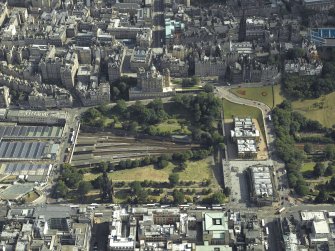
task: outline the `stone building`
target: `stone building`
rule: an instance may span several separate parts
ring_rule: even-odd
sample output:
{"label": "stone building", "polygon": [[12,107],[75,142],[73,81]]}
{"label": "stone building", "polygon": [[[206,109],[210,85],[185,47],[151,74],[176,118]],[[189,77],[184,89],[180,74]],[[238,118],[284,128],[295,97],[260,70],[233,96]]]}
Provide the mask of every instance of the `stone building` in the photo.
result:
{"label": "stone building", "polygon": [[224,76],[226,71],[227,66],[225,60],[224,62],[221,58],[215,57],[211,57],[203,56],[205,57],[197,58],[195,60],[195,75],[198,76],[202,77],[211,76]]}
{"label": "stone building", "polygon": [[119,79],[121,77],[122,69],[123,64],[126,52],[126,51],[123,47],[119,46],[121,47],[116,47],[109,51],[107,56],[108,68],[108,75],[110,83],[114,81]]}
{"label": "stone building", "polygon": [[44,93],[38,92],[37,90],[33,90],[28,97],[29,106],[33,109],[40,109],[59,108],[72,107],[73,102],[73,98],[69,92],[64,90],[63,92],[56,92],[51,95],[48,95]]}
{"label": "stone building", "polygon": [[232,83],[236,84],[244,82],[260,82],[268,84],[273,84],[277,77],[279,71],[277,65],[269,65],[263,64],[254,59],[249,56],[241,56],[238,61],[229,65],[227,69],[226,79]]}
{"label": "stone building", "polygon": [[65,57],[64,60],[64,64],[60,69],[61,80],[63,85],[67,88],[69,89],[74,87],[75,83],[75,76],[77,72],[79,66],[77,53],[73,52],[68,52]]}
{"label": "stone building", "polygon": [[130,59],[130,66],[131,70],[136,71],[140,68],[148,69],[151,64],[152,56],[152,51],[149,47],[149,49],[145,49],[137,47],[134,49]]}
{"label": "stone building", "polygon": [[0,89],[0,106],[1,108],[5,108],[9,107],[9,105],[11,101],[9,92],[9,88],[5,86],[1,86]]}
{"label": "stone building", "polygon": [[94,77],[93,76],[90,83],[86,83],[78,82],[77,86],[76,87],[76,92],[84,106],[89,106],[98,105],[111,102],[110,101],[110,84],[108,83],[102,83],[98,84],[98,83]]}
{"label": "stone building", "polygon": [[41,73],[43,82],[49,83],[56,84],[61,82],[61,75],[60,70],[63,64],[63,62],[62,58],[57,57],[53,56],[55,57],[43,57],[40,62],[39,66]]}
{"label": "stone building", "polygon": [[149,71],[147,71],[143,68],[139,68],[137,75],[137,87],[129,89],[129,99],[143,99],[163,97],[171,96],[176,93],[170,85],[170,72],[167,68],[163,72],[163,76],[153,65]]}
{"label": "stone building", "polygon": [[162,69],[169,69],[170,71],[170,75],[173,77],[187,77],[188,75],[189,65],[187,61],[183,61],[179,59],[172,56],[171,54],[167,53],[168,54],[164,54],[160,61],[161,70]]}

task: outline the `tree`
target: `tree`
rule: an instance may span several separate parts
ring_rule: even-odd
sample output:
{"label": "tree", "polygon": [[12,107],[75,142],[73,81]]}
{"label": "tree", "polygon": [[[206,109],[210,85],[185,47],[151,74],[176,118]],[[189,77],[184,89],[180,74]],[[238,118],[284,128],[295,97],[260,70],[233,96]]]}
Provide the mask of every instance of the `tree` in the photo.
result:
{"label": "tree", "polygon": [[308,186],[307,186],[304,184],[298,184],[295,188],[296,192],[301,196],[305,196],[307,195],[309,190]]}
{"label": "tree", "polygon": [[225,195],[223,193],[219,192],[216,192],[211,195],[211,200],[212,204],[220,204],[224,203],[225,199]]}
{"label": "tree", "polygon": [[98,110],[95,108],[91,108],[89,109],[84,113],[83,113],[82,117],[82,121],[88,123],[86,124],[92,125],[92,123],[94,124],[97,119],[102,117],[102,115],[99,110]]}
{"label": "tree", "polygon": [[95,179],[91,181],[91,183],[94,189],[99,189],[101,188],[102,180],[102,175],[99,176]]}
{"label": "tree", "polygon": [[311,154],[313,151],[313,145],[310,143],[308,143],[304,145],[304,150],[307,154]]}
{"label": "tree", "polygon": [[133,121],[129,124],[128,130],[132,133],[137,133],[139,124],[137,123],[139,122]]}
{"label": "tree", "polygon": [[335,176],[333,176],[330,181],[329,184],[330,189],[335,189]]}
{"label": "tree", "polygon": [[319,192],[320,193],[316,196],[314,201],[317,203],[323,203],[327,202],[329,196],[328,195],[322,188]]}
{"label": "tree", "polygon": [[167,160],[161,159],[160,159],[157,164],[157,166],[159,169],[163,169],[164,167],[168,166],[169,162]]}
{"label": "tree", "polygon": [[126,83],[122,81],[123,82],[120,82],[118,86],[121,93],[125,93],[128,89],[128,87],[127,83]]}
{"label": "tree", "polygon": [[58,182],[54,188],[54,194],[56,198],[62,198],[66,197],[67,193],[68,193],[68,189],[64,182],[60,180],[59,182],[58,180]]}
{"label": "tree", "polygon": [[200,85],[201,83],[201,81],[199,77],[195,76],[194,77],[193,75],[192,80],[193,85]]}
{"label": "tree", "polygon": [[141,204],[146,203],[148,195],[148,194],[146,190],[142,188],[141,183],[137,181],[134,181],[130,186],[132,190],[134,195],[135,195],[134,198],[133,202],[137,204]]}
{"label": "tree", "polygon": [[187,166],[186,162],[181,162],[179,166],[180,171],[182,171],[186,169],[187,167]]}
{"label": "tree", "polygon": [[105,162],[100,162],[98,165],[99,172],[103,173],[107,171],[108,169],[108,164]]}
{"label": "tree", "polygon": [[300,48],[292,48],[294,49],[289,49],[287,52],[286,57],[287,59],[292,60],[303,57],[306,53],[305,53],[304,49]]}
{"label": "tree", "polygon": [[67,187],[72,188],[74,189],[78,187],[79,182],[82,180],[83,176],[82,174],[78,172],[76,168],[71,166],[72,165],[65,165],[65,163],[62,167],[61,173],[61,177],[60,179],[64,182]]}
{"label": "tree", "polygon": [[169,181],[172,186],[174,186],[178,184],[179,180],[179,174],[175,173],[173,173],[169,175]]}
{"label": "tree", "polygon": [[333,167],[332,163],[329,163],[325,171],[324,175],[327,176],[332,176],[334,173],[334,165]]}
{"label": "tree", "polygon": [[108,115],[108,113],[110,109],[107,103],[103,103],[105,104],[101,104],[98,108],[98,109],[102,114],[107,115]]}
{"label": "tree", "polygon": [[315,177],[320,177],[324,175],[325,171],[325,165],[323,163],[319,162],[317,162],[313,169],[313,173]]}
{"label": "tree", "polygon": [[101,184],[100,189],[101,200],[103,201],[107,200],[113,202],[113,189],[111,179],[110,181],[106,172],[104,172],[102,176]]}
{"label": "tree", "polygon": [[203,88],[206,93],[212,93],[214,90],[214,85],[212,84],[207,83],[204,87],[205,88]]}
{"label": "tree", "polygon": [[230,196],[231,192],[231,191],[230,187],[225,187],[224,189],[224,193],[226,197]]}
{"label": "tree", "polygon": [[85,181],[81,181],[78,186],[78,187],[77,191],[80,197],[81,201],[83,201],[85,197],[85,196],[92,188],[92,186],[90,182]]}
{"label": "tree", "polygon": [[335,146],[334,144],[330,144],[326,146],[324,150],[325,156],[327,160],[334,160],[335,158]]}
{"label": "tree", "polygon": [[125,101],[126,100],[120,99],[122,100],[118,100],[116,106],[114,108],[116,113],[120,115],[124,115],[126,113],[127,109],[127,105]]}
{"label": "tree", "polygon": [[185,199],[184,193],[179,191],[176,189],[173,190],[173,195],[174,203],[176,204],[180,204],[184,203]]}

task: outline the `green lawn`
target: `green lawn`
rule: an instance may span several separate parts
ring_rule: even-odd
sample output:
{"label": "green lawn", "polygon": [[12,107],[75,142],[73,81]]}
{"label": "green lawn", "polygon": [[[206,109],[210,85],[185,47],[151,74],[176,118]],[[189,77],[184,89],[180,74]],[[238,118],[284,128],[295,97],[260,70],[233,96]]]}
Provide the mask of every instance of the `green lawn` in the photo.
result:
{"label": "green lawn", "polygon": [[314,162],[306,162],[305,164],[304,162],[301,168],[301,172],[304,173],[313,171],[313,169],[316,163]]}
{"label": "green lawn", "polygon": [[225,99],[223,99],[223,103],[224,115],[225,119],[231,119],[235,116],[239,116],[244,117],[249,116],[253,118],[261,118],[262,116],[261,110],[260,110],[257,108],[250,106],[233,103]]}
{"label": "green lawn", "polygon": [[273,88],[273,93],[271,84],[266,86],[259,87],[239,88],[234,88],[230,90],[231,92],[240,97],[265,103],[267,105],[271,108],[272,108],[278,104],[280,104],[284,99],[282,95],[281,97],[280,90],[280,85],[274,85]]}
{"label": "green lawn", "polygon": [[164,132],[175,133],[189,134],[192,133],[188,130],[187,126],[183,126],[185,127],[183,128],[177,119],[168,119],[168,120],[161,123],[155,126],[160,132]]}
{"label": "green lawn", "polygon": [[210,179],[210,181],[213,177],[214,179],[210,164],[210,160],[208,157],[207,159],[196,161],[187,162],[187,167],[184,171],[180,172],[180,180],[185,181],[202,181],[206,179]]}
{"label": "green lawn", "polygon": [[[114,181],[127,181],[125,182],[150,180],[160,182],[164,182],[168,181],[168,176],[172,173],[175,166],[171,162],[168,166],[162,169],[155,169],[153,165],[124,170],[116,171],[112,173],[109,173],[109,177]],[[208,158],[203,160],[191,162],[187,162],[187,167],[183,172],[179,172],[180,180],[185,181],[202,181],[206,179],[210,179],[210,180],[214,178],[212,172],[210,164],[210,159]],[[84,180],[90,181],[94,179],[101,174],[86,173],[88,174],[84,174]]]}
{"label": "green lawn", "polygon": [[335,123],[335,92],[333,92],[329,94],[316,99],[309,99],[297,101],[292,102],[292,106],[294,110],[299,112],[309,119],[316,120],[326,127],[327,127],[331,128]]}

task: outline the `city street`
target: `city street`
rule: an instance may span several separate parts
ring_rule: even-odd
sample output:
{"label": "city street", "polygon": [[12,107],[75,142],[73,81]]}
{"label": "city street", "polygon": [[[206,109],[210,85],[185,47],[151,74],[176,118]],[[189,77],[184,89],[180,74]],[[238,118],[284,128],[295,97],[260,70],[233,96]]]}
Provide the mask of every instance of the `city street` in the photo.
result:
{"label": "city street", "polygon": [[164,1],[162,0],[154,0],[153,12],[152,17],[153,15],[153,23],[154,27],[153,30],[153,48],[160,48],[164,45],[165,39],[165,21],[164,12],[165,8]]}

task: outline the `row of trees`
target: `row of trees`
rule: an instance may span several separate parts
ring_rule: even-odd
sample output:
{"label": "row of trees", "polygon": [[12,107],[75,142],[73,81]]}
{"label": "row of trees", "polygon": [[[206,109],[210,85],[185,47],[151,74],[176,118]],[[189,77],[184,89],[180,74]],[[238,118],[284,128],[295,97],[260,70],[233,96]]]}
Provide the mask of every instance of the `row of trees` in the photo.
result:
{"label": "row of trees", "polygon": [[160,156],[147,156],[141,159],[137,159],[133,160],[129,159],[125,160],[122,160],[118,163],[107,163],[103,162],[96,166],[96,172],[102,173],[105,171],[111,171],[128,169],[145,166],[151,165],[155,165],[156,169],[161,169],[167,166],[170,162],[174,162],[175,164],[182,165],[188,160],[200,160],[205,158],[212,153],[211,149],[196,149],[192,150],[187,150],[187,151],[170,154],[163,154]]}
{"label": "row of trees", "polygon": [[[295,140],[300,132],[319,132],[327,134],[330,132],[326,129],[318,122],[309,120],[300,114],[292,111],[291,105],[287,100],[282,103],[273,110],[273,122],[276,135],[275,146],[278,155],[285,163],[288,174],[288,180],[291,187],[293,187],[298,194],[304,196],[310,191],[303,176],[300,171],[303,161],[307,158],[306,153],[310,155],[313,151],[313,146],[310,144],[306,144],[303,151],[299,149],[295,146]],[[318,162],[314,168],[312,173],[316,178],[324,175],[333,175],[333,170],[332,165],[326,168],[321,162]],[[333,160],[335,153],[334,145],[327,145],[323,155],[323,160]]]}
{"label": "row of trees", "polygon": [[275,144],[276,150],[278,155],[285,163],[288,174],[288,178],[290,186],[293,187],[298,194],[303,196],[308,193],[308,188],[304,179],[300,171],[301,166],[303,161],[306,157],[305,153],[301,150],[297,149],[295,146],[294,134],[304,128],[304,123],[300,123],[297,118],[301,119],[301,122],[306,122],[302,118],[295,114],[292,110],[291,104],[285,101],[273,110],[273,122],[275,130],[276,135]]}
{"label": "row of trees", "polygon": [[317,177],[326,176],[333,176],[335,172],[335,167],[333,162],[329,162],[328,166],[326,167],[324,163],[320,162],[317,162],[313,168],[313,176],[319,178]]}

